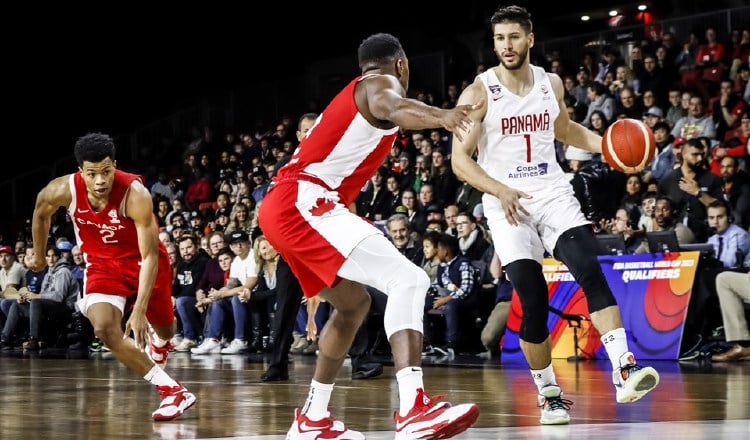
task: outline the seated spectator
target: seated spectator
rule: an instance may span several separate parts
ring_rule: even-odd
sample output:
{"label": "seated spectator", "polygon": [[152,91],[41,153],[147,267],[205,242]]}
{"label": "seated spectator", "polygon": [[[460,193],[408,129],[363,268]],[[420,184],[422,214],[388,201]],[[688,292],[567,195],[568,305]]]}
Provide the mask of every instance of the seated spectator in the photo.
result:
{"label": "seated spectator", "polygon": [[425,271],[430,279],[431,284],[435,281],[441,260],[437,252],[438,240],[442,234],[437,231],[427,231],[422,238],[423,252],[424,259],[421,266]]}
{"label": "seated spectator", "polygon": [[227,207],[222,207],[217,210],[215,216],[213,224],[213,230],[217,232],[225,232],[227,227],[229,223],[229,219],[231,210]]}
{"label": "seated spectator", "polygon": [[420,240],[415,240],[411,233],[411,228],[407,217],[403,214],[398,213],[390,216],[386,223],[386,230],[391,241],[400,253],[401,253],[408,259],[418,265],[423,260],[422,246],[418,244]]}
{"label": "seated spectator", "polygon": [[9,311],[18,298],[17,290],[25,285],[25,276],[26,270],[23,265],[17,261],[14,250],[9,246],[0,246],[0,297],[3,297],[0,301],[0,324],[4,325]]}
{"label": "seated spectator", "polygon": [[252,197],[256,203],[260,203],[264,197],[268,189],[270,182],[267,171],[262,167],[256,167],[252,169],[250,176],[252,185],[253,186],[251,194]]}
{"label": "seated spectator", "polygon": [[643,170],[643,181],[648,181],[652,179],[658,180],[662,178],[665,174],[673,169],[676,158],[676,154],[680,152],[682,146],[686,141],[683,139],[675,140],[671,134],[668,124],[664,122],[660,122],[655,124],[652,129],[656,143],[656,154],[654,160]]}
{"label": "seated spectator", "polygon": [[[203,332],[203,339],[201,344],[188,350],[193,354],[207,354],[220,353],[223,347],[221,341],[224,329],[229,327],[226,322],[228,317],[233,315],[233,304],[230,297],[225,298],[220,295],[227,289],[237,287],[238,281],[227,278],[235,255],[227,246],[221,250],[215,258],[222,273],[222,286],[217,289],[212,287],[204,294],[199,296],[195,306],[200,313],[206,313],[206,325]],[[177,351],[185,351],[189,348],[181,348],[179,344],[176,348]],[[244,316],[241,312],[240,317]]]}
{"label": "seated spectator", "polygon": [[608,91],[606,86],[599,82],[588,82],[588,93],[587,97],[589,101],[588,110],[586,116],[582,122],[583,125],[589,128],[591,127],[591,116],[595,110],[600,110],[605,116],[607,121],[611,121],[614,119],[617,108],[617,101]]}
{"label": "seated spectator", "polygon": [[491,246],[490,242],[485,238],[483,232],[478,226],[474,216],[465,212],[460,212],[456,218],[457,236],[459,244],[460,255],[461,255],[472,261],[475,260],[489,261],[489,258],[486,258],[486,252]]}
{"label": "seated spectator", "polygon": [[251,292],[247,300],[249,312],[251,329],[251,341],[248,348],[251,352],[270,351],[276,335],[270,333],[271,324],[275,319],[275,306],[277,293],[276,284],[276,272],[280,255],[270,244],[262,234],[254,239],[252,255],[258,271],[257,276],[258,281],[255,287]]}
{"label": "seated spectator", "polygon": [[733,344],[729,350],[711,357],[712,362],[723,362],[750,359],[750,331],[745,314],[744,305],[750,302],[750,274],[727,271],[719,274],[716,279],[716,289],[720,305],[726,341]]}
{"label": "seated spectator", "polygon": [[195,236],[191,234],[186,234],[179,238],[178,247],[181,258],[175,269],[176,275],[173,280],[172,291],[177,317],[181,325],[183,339],[175,349],[179,348],[179,351],[186,351],[196,345],[203,328],[203,322],[200,312],[196,309],[197,297],[197,287],[202,278],[210,258],[206,252],[198,248]]}
{"label": "seated spectator", "polygon": [[708,225],[715,233],[708,238],[707,242],[713,245],[716,259],[719,260],[724,268],[732,268],[741,267],[745,258],[750,252],[750,232],[747,231],[735,224],[730,224],[727,204],[722,200],[715,200],[709,204],[707,209]]}
{"label": "seated spectator", "polygon": [[673,128],[671,134],[676,138],[682,138],[689,139],[704,136],[712,139],[716,139],[716,129],[715,124],[711,116],[704,111],[704,102],[700,95],[693,95],[689,98],[688,115],[682,118],[678,119]]}
{"label": "seated spectator", "polygon": [[47,261],[49,269],[42,282],[41,288],[39,293],[28,292],[20,296],[11,308],[1,336],[2,345],[7,347],[15,332],[19,319],[24,317],[29,319],[28,342],[24,348],[30,351],[41,349],[39,342],[42,322],[45,319],[59,320],[69,318],[73,313],[80,290],[78,282],[71,272],[72,264],[64,258],[60,258],[60,250],[55,247],[48,247],[47,252]]}
{"label": "seated spectator", "polygon": [[647,191],[643,196],[641,200],[640,210],[641,214],[638,220],[636,229],[644,232],[653,231],[654,208],[658,193],[654,191]]}
{"label": "seated spectator", "polygon": [[614,218],[604,224],[602,229],[605,233],[622,235],[625,245],[625,253],[630,254],[634,253],[636,249],[640,246],[645,236],[645,231],[641,231],[636,228],[634,223],[631,221],[626,208],[622,207],[617,210]]}
{"label": "seated spectator", "polygon": [[737,159],[730,156],[725,156],[721,161],[721,174],[723,185],[723,199],[728,202],[732,218],[731,222],[736,224],[745,229],[750,228],[750,176],[746,171],[739,169]]}
{"label": "seated spectator", "polygon": [[[678,243],[680,244],[695,243],[695,236],[691,230],[682,223],[676,222],[675,215],[676,214],[672,206],[672,202],[670,198],[665,196],[658,196],[654,208],[654,231],[674,230],[676,234]],[[635,249],[634,253],[638,254],[643,253],[649,253],[648,242],[645,240]]]}
{"label": "seated spectator", "polygon": [[676,212],[675,217],[678,222],[686,218],[686,224],[693,233],[697,242],[705,242],[709,233],[706,220],[706,206],[714,200],[722,198],[722,183],[720,178],[709,171],[706,167],[705,161],[707,152],[706,146],[702,143],[700,138],[693,138],[688,140],[682,151],[682,165],[668,173],[659,181],[658,188],[659,194],[669,197]]}
{"label": "seated spectator", "polygon": [[205,172],[205,171],[201,166],[197,166],[193,170],[191,182],[189,184],[185,196],[185,201],[189,209],[197,210],[201,204],[211,201],[213,188],[212,189],[212,184]]}
{"label": "seated spectator", "polygon": [[670,104],[667,110],[665,121],[668,125],[670,130],[680,118],[687,116],[687,104],[689,101],[689,93],[686,94],[685,103],[686,104],[683,108],[682,101],[682,97],[683,93],[678,86],[674,86],[668,90],[668,99]]}
{"label": "seated spectator", "polygon": [[[459,317],[477,303],[479,290],[481,286],[478,270],[472,265],[469,259],[461,255],[458,238],[443,233],[438,240],[438,255],[441,261],[433,287],[434,296],[426,302],[425,309],[441,310],[445,320],[445,347],[449,354],[456,349],[461,333]],[[434,336],[428,339],[434,340]]]}
{"label": "seated spectator", "polygon": [[[246,302],[249,300],[251,291],[257,283],[257,270],[255,261],[251,252],[250,238],[246,232],[237,230],[227,236],[227,241],[232,252],[235,256],[231,261],[225,286],[220,289],[209,291],[206,299],[197,303],[195,307],[202,307],[211,304],[207,315],[208,324],[203,343],[197,347],[191,349],[192,354],[222,353],[226,350],[227,354],[235,354],[246,350],[248,345],[245,335],[248,313]],[[228,346],[223,348],[220,341],[223,332],[225,319],[229,316],[234,316],[234,337]],[[222,252],[219,256],[219,262],[224,270],[229,256]]]}
{"label": "seated spectator", "polygon": [[733,91],[733,85],[731,80],[722,80],[720,84],[719,97],[712,100],[711,111],[716,130],[716,140],[723,141],[728,133],[740,127],[741,116],[747,112],[747,104],[738,94]]}

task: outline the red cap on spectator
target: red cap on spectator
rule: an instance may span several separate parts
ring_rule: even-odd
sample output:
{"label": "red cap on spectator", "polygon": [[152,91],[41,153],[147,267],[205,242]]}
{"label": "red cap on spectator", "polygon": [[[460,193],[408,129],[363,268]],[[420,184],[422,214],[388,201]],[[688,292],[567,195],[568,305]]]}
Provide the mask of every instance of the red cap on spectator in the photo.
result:
{"label": "red cap on spectator", "polygon": [[687,140],[687,139],[680,137],[679,137],[675,139],[673,143],[674,146],[680,146],[686,144]]}
{"label": "red cap on spectator", "polygon": [[9,246],[5,245],[4,246],[0,246],[0,254],[2,253],[6,253],[11,255],[15,255],[15,253],[13,249]]}

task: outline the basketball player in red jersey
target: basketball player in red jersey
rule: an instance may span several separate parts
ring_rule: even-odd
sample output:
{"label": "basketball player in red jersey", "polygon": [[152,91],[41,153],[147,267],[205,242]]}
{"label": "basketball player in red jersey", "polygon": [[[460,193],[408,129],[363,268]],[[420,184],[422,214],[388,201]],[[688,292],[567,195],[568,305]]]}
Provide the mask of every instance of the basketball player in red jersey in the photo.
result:
{"label": "basketball player in red jersey", "polygon": [[[523,310],[523,321],[520,332],[521,345],[537,388],[542,424],[568,424],[570,419],[568,411],[571,402],[563,397],[552,368],[548,327],[548,291],[541,264],[545,250],[564,263],[584,291],[592,321],[598,331],[611,362],[617,402],[632,402],[641,398],[658,385],[659,377],[655,368],[639,366],[629,348],[618,305],[596,259],[597,242],[568,181],[556,160],[554,139],[597,153],[601,153],[601,137],[569,119],[563,97],[563,86],[560,77],[530,63],[529,53],[534,41],[530,14],[522,7],[513,5],[500,7],[490,19],[495,51],[500,61],[499,65],[480,74],[461,94],[458,103],[474,102],[483,97],[487,103],[470,114],[477,127],[463,139],[456,138],[453,143],[452,166],[457,176],[484,193],[482,202],[496,251],[508,277],[518,294]],[[478,154],[476,162],[472,157],[476,150]]]}
{"label": "basketball player in red jersey", "polygon": [[326,107],[300,144],[287,165],[280,169],[260,208],[259,219],[262,232],[288,263],[299,280],[307,297],[318,295],[333,306],[334,311],[321,332],[316,369],[304,408],[295,411],[295,418],[286,438],[363,439],[363,435],[330,418],[328,406],[334,380],[355,335],[369,309],[370,297],[364,289],[367,284],[389,295],[383,325],[391,345],[399,390],[400,408],[395,414],[396,439],[419,439],[448,438],[468,429],[478,417],[479,410],[476,404],[450,405],[424,393],[421,359],[424,302],[429,280],[425,272],[401,254],[377,228],[355,214],[352,205],[364,184],[382,163],[390,150],[400,126],[406,129],[444,127],[460,138],[472,128],[467,115],[477,105],[464,105],[451,109],[440,109],[406,97],[409,78],[408,60],[398,39],[382,32],[366,38],[357,51],[362,74],[350,82]]}
{"label": "basketball player in red jersey", "polygon": [[[90,133],[78,139],[73,150],[80,171],[54,179],[38,193],[32,224],[34,247],[43,257],[46,248],[52,215],[62,206],[66,208],[72,218],[78,244],[87,261],[83,296],[76,305],[90,320],[96,334],[120,362],[155,385],[162,398],[161,406],[151,414],[155,420],[172,420],[195,403],[196,397],[163,370],[175,327],[171,295],[171,273],[166,248],[158,239],[158,229],[153,213],[153,202],[141,176],[116,170],[115,147],[111,137],[100,133]],[[45,266],[41,258],[33,257],[29,265],[36,270]],[[126,323],[124,333],[121,326],[123,315],[132,308],[132,312]],[[142,348],[148,340],[148,355]],[[135,340],[128,337],[132,331]]]}

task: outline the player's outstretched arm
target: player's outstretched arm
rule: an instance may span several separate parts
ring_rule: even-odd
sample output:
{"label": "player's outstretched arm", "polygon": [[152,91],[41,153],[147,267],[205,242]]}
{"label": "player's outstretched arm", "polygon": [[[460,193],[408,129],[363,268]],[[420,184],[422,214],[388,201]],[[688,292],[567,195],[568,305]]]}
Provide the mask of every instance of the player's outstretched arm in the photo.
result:
{"label": "player's outstretched arm", "polygon": [[462,138],[471,130],[473,123],[468,115],[472,111],[477,109],[482,103],[478,101],[457,106],[452,109],[443,109],[428,105],[418,100],[407,98],[401,85],[396,78],[390,75],[378,75],[364,81],[367,95],[367,105],[370,113],[378,120],[389,121],[405,129],[415,130],[441,127],[452,132],[455,137]]}
{"label": "player's outstretched arm", "polygon": [[27,263],[32,270],[39,271],[43,269],[46,265],[45,260],[47,241],[51,224],[51,218],[61,206],[67,207],[71,202],[71,196],[68,185],[69,175],[65,175],[52,180],[38,193],[34,210],[32,217],[32,235],[34,251],[34,255],[29,259]]}

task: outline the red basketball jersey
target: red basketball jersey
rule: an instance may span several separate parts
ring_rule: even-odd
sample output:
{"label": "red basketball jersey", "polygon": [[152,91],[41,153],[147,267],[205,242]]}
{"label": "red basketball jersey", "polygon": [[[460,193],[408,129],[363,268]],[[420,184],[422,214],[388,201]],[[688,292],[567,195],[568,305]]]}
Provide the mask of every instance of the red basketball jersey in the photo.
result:
{"label": "red basketball jersey", "polygon": [[397,135],[398,127],[383,129],[373,127],[359,112],[355,103],[354,94],[356,84],[367,76],[360,76],[351,81],[329,104],[320,115],[307,135],[301,142],[288,164],[278,171],[277,180],[311,177],[318,180],[330,189],[339,193],[341,203],[347,206],[355,200],[366,182],[383,162],[390,150]]}
{"label": "red basketball jersey", "polygon": [[[77,241],[87,263],[86,274],[86,293],[94,292],[128,296],[136,294],[140,267],[141,254],[139,250],[137,233],[134,221],[128,217],[122,215],[123,202],[128,189],[135,180],[144,181],[141,176],[116,170],[113,185],[107,206],[96,213],[89,203],[85,183],[80,173],[71,174],[70,185],[72,200],[68,209],[73,221]],[[159,241],[159,274],[156,281],[157,285],[172,282],[168,255],[165,246]],[[98,286],[92,286],[92,281],[103,280]],[[164,279],[164,273],[169,274],[168,278]]]}

